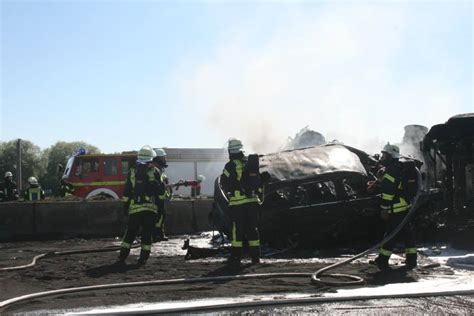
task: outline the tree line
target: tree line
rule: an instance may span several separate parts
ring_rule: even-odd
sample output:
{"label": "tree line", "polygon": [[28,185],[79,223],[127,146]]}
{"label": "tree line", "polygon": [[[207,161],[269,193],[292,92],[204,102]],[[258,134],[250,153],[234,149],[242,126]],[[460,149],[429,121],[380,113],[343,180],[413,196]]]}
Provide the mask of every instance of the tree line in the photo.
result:
{"label": "tree line", "polygon": [[[20,146],[21,152],[22,188],[26,187],[28,178],[32,176],[36,177],[39,181],[43,189],[53,194],[57,194],[58,183],[61,176],[58,172],[58,164],[65,166],[68,158],[80,148],[85,148],[90,154],[97,154],[101,152],[97,147],[81,141],[69,142],[60,141],[48,148],[44,150],[30,141],[26,140],[21,140]],[[2,178],[6,171],[12,171],[16,182],[17,170],[17,139],[5,142],[0,141],[0,171]]]}

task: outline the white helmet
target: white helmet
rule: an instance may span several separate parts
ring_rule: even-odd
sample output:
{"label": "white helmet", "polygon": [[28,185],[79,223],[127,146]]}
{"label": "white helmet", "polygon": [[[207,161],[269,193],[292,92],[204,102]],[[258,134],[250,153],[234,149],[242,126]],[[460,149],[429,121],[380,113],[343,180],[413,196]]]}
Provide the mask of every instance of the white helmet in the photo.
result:
{"label": "white helmet", "polygon": [[243,145],[241,141],[235,138],[230,138],[228,142],[228,149],[229,153],[234,154],[241,152],[242,152]]}
{"label": "white helmet", "polygon": [[391,145],[390,143],[387,143],[384,147],[382,151],[382,153],[386,153],[387,154],[393,158],[396,159],[400,158],[400,152],[399,147],[395,145]]}
{"label": "white helmet", "polygon": [[12,172],[8,171],[5,173],[5,177],[13,177],[13,176]]}
{"label": "white helmet", "polygon": [[162,148],[158,148],[155,150],[156,156],[157,157],[165,157],[167,155],[164,149]]}
{"label": "white helmet", "polygon": [[156,155],[155,151],[149,146],[147,145],[145,146],[144,146],[139,150],[137,160],[139,162],[145,163],[146,162],[151,162]]}
{"label": "white helmet", "polygon": [[204,175],[198,175],[197,177],[197,181],[200,182],[202,182],[206,179]]}
{"label": "white helmet", "polygon": [[38,185],[38,180],[34,177],[33,176],[28,178],[28,183],[31,185]]}

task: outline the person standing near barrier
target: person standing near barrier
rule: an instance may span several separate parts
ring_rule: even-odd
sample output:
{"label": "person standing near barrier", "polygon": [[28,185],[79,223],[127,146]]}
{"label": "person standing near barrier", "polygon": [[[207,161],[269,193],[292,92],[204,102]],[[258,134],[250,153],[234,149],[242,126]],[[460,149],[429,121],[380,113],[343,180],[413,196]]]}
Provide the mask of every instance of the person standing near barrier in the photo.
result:
{"label": "person standing near barrier", "polygon": [[232,237],[231,248],[231,255],[227,263],[233,267],[239,267],[241,262],[244,238],[248,241],[252,263],[260,263],[260,242],[258,228],[258,210],[260,201],[257,195],[245,189],[247,185],[245,175],[247,168],[248,161],[243,152],[243,146],[241,141],[237,139],[230,139],[228,143],[229,162],[225,166],[222,174],[220,177],[221,185],[229,199],[228,204],[232,222],[231,233]]}
{"label": "person standing near barrier", "polygon": [[[411,206],[411,198],[404,194],[403,185],[407,186],[403,178],[403,167],[399,159],[400,155],[398,146],[388,144],[383,147],[381,160],[380,161],[385,168],[379,187],[382,196],[380,201],[381,215],[385,222],[385,236],[391,233],[403,220]],[[412,222],[408,221],[402,229],[391,239],[381,246],[379,254],[375,260],[370,261],[371,264],[375,264],[382,270],[386,270],[390,267],[388,263],[394,247],[398,240],[403,240],[405,245],[405,251],[406,259],[405,264],[407,268],[412,269],[417,266],[417,251],[415,241],[415,234]]]}
{"label": "person standing near barrier", "polygon": [[172,194],[172,190],[167,177],[164,170],[168,167],[166,159],[166,153],[164,149],[160,148],[156,150],[156,156],[153,160],[153,164],[156,168],[159,175],[157,179],[158,185],[158,207],[157,218],[154,231],[153,238],[154,241],[167,241],[168,239],[165,233],[165,228],[166,210],[165,201],[170,199]]}
{"label": "person standing near barrier", "polygon": [[29,185],[29,187],[25,190],[24,195],[24,200],[27,201],[33,201],[44,200],[45,198],[45,194],[38,182],[38,180],[34,177],[29,177],[28,181]]}
{"label": "person standing near barrier", "polygon": [[59,194],[61,197],[65,197],[73,195],[75,191],[74,186],[67,180],[67,176],[65,175],[61,178],[59,186]]}
{"label": "person standing near barrier", "polygon": [[139,151],[135,168],[131,168],[128,173],[124,191],[123,200],[128,211],[128,225],[122,241],[120,253],[117,263],[124,263],[130,252],[131,246],[141,227],[141,252],[138,260],[138,264],[145,264],[150,256],[151,250],[153,229],[156,221],[158,194],[158,181],[150,179],[149,175],[150,169],[154,174],[154,179],[159,179],[159,174],[155,172],[156,168],[151,164],[156,155],[155,151],[149,146],[144,146]]}
{"label": "person standing near barrier", "polygon": [[18,200],[19,195],[17,190],[17,186],[15,181],[13,181],[13,176],[12,172],[8,171],[7,171],[4,176],[4,180],[0,185],[0,189],[2,193],[1,196],[4,202],[5,201],[14,201]]}

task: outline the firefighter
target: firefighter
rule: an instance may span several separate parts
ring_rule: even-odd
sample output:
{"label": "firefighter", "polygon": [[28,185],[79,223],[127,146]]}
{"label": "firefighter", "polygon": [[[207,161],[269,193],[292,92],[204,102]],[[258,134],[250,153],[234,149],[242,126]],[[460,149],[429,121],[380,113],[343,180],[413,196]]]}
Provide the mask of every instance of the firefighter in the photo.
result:
{"label": "firefighter", "polygon": [[159,185],[158,190],[158,209],[156,222],[154,232],[154,241],[167,241],[168,239],[165,233],[165,224],[166,212],[165,201],[170,199],[172,194],[171,187],[169,184],[169,181],[165,173],[165,168],[168,167],[166,159],[166,153],[164,149],[158,148],[160,149],[156,149],[156,156],[153,161],[153,164],[156,168],[158,172],[158,176],[157,180]]}
{"label": "firefighter", "polygon": [[28,181],[29,187],[25,190],[24,195],[24,200],[27,201],[33,201],[44,200],[45,196],[44,192],[38,182],[37,178],[32,176],[33,177],[29,177]]}
{"label": "firefighter", "polygon": [[73,195],[75,191],[74,186],[67,180],[67,176],[65,174],[60,181],[59,189],[59,193],[61,197],[65,197]]}
{"label": "firefighter", "polygon": [[[382,218],[385,222],[385,235],[390,234],[400,223],[403,220],[411,206],[409,199],[404,196],[402,189],[402,165],[399,160],[399,147],[391,144],[387,143],[382,150],[382,155],[380,162],[385,168],[384,172],[379,184],[379,188],[381,195],[380,205]],[[398,240],[404,240],[406,259],[405,264],[407,268],[412,269],[417,266],[417,250],[415,244],[415,236],[412,222],[408,221],[402,229],[390,240],[385,243],[380,249],[377,258],[369,263],[375,264],[382,270],[388,269],[388,263],[394,247]]]}
{"label": "firefighter", "polygon": [[0,185],[0,191],[2,192],[1,196],[3,201],[13,201],[18,200],[19,194],[18,196],[17,186],[15,181],[13,181],[13,176],[12,172],[8,171],[7,171],[4,176],[4,180]]}
{"label": "firefighter", "polygon": [[[128,173],[124,191],[123,200],[128,211],[128,224],[121,246],[118,263],[124,263],[130,252],[131,245],[141,228],[141,252],[138,260],[138,264],[145,264],[150,256],[151,250],[153,228],[156,221],[158,194],[158,184],[156,180],[150,180],[149,173],[151,169],[154,173],[156,168],[151,164],[156,155],[155,151],[149,146],[144,146],[139,151],[135,168],[130,168]],[[156,172],[153,178],[158,179],[158,173]]]}
{"label": "firefighter", "polygon": [[248,241],[251,259],[254,264],[260,262],[260,243],[259,234],[257,226],[258,218],[259,197],[253,192],[244,192],[245,185],[242,180],[243,173],[246,167],[247,159],[244,155],[242,142],[240,140],[231,138],[228,143],[229,162],[227,162],[220,178],[221,184],[229,199],[228,205],[232,223],[231,232],[232,236],[231,247],[231,255],[227,263],[233,267],[239,267],[241,262],[243,243],[244,238]]}

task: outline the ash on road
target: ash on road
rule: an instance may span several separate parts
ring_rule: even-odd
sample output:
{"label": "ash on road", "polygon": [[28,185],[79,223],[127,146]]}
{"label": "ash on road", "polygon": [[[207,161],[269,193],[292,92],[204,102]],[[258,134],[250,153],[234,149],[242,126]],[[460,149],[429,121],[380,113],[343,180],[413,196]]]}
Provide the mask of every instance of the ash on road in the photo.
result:
{"label": "ash on road", "polygon": [[[225,263],[225,256],[195,260],[184,260],[185,250],[180,250],[185,237],[175,237],[165,242],[155,243],[152,256],[145,266],[136,265],[139,249],[134,249],[128,259],[126,265],[116,265],[117,252],[93,253],[50,257],[40,260],[34,267],[13,271],[0,271],[0,301],[31,293],[66,288],[103,284],[165,279],[219,276],[237,274],[297,272],[311,273],[329,264],[341,259],[341,251],[321,252],[298,251],[292,250],[278,257],[274,256],[263,259],[261,264],[251,265],[249,260],[244,259],[241,270],[237,271],[229,269]],[[182,301],[214,297],[227,297],[232,298],[244,295],[273,295],[277,297],[283,294],[299,293],[317,296],[334,289],[312,284],[309,278],[272,278],[266,279],[242,280],[163,286],[131,288],[86,292],[39,299],[9,307],[7,311],[18,312],[53,309],[65,309],[147,302]],[[115,239],[96,239],[92,240],[72,239],[63,241],[13,242],[0,244],[0,267],[15,266],[29,263],[34,256],[46,252],[109,247],[120,243]],[[337,269],[337,273],[351,274],[363,277],[369,286],[397,283],[417,282],[421,275],[434,274],[452,274],[452,270],[443,268],[404,270],[401,263],[388,273],[382,273],[365,259]],[[196,237],[190,241],[192,245],[203,245],[205,239]],[[421,257],[420,265],[430,263],[429,259]]]}

